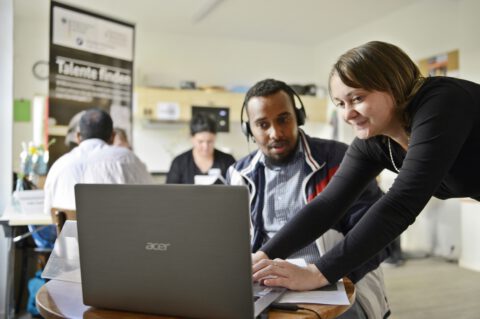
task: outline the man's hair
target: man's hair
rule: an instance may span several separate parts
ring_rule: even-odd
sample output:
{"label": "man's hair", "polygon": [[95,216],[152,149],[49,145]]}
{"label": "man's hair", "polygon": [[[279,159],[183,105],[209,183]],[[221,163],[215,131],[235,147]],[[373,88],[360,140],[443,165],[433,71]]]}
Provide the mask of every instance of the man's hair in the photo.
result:
{"label": "man's hair", "polygon": [[244,107],[246,111],[248,117],[248,112],[247,107],[249,100],[254,97],[264,97],[269,96],[278,92],[281,91],[285,92],[289,97],[291,101],[293,107],[295,108],[295,104],[294,93],[292,89],[284,82],[278,80],[272,79],[266,79],[258,82],[247,91],[244,102]]}
{"label": "man's hair", "polygon": [[353,88],[360,88],[370,91],[388,92],[393,97],[398,112],[404,117],[404,121],[408,122],[408,115],[404,113],[405,107],[422,85],[424,80],[418,67],[405,52],[393,44],[377,41],[372,41],[352,49],[343,54],[334,65],[329,76],[329,91],[331,96],[330,84],[332,76],[337,75],[344,84]]}
{"label": "man's hair", "polygon": [[202,113],[198,113],[191,119],[190,126],[190,132],[191,136],[193,136],[198,133],[203,132],[208,132],[214,134],[218,133],[217,132],[217,125],[215,120],[210,116],[206,114]]}
{"label": "man's hair", "polygon": [[113,123],[112,119],[108,113],[100,109],[88,109],[83,115],[80,120],[79,127],[80,137],[84,140],[95,138],[101,139],[105,141],[105,142],[109,142],[113,132]]}

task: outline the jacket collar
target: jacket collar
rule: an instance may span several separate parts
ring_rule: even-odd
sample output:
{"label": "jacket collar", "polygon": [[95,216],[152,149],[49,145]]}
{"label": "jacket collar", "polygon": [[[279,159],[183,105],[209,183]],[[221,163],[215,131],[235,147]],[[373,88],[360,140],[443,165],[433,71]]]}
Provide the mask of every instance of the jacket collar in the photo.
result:
{"label": "jacket collar", "polygon": [[[314,172],[322,168],[325,164],[325,162],[319,163],[314,157],[311,150],[309,145],[309,141],[310,137],[301,129],[299,129],[299,139],[302,144],[303,152],[305,161],[310,170],[310,172]],[[263,157],[263,153],[259,148],[256,152],[247,166],[240,170],[240,173],[245,176],[251,176],[252,172],[256,172],[258,165],[262,165],[261,160]]]}
{"label": "jacket collar", "polygon": [[310,148],[309,141],[310,137],[309,136],[305,134],[303,130],[299,129],[299,137],[301,142],[303,146],[305,157],[305,161],[310,168],[312,172],[316,171],[322,168],[325,164],[325,162],[321,163],[319,163],[315,160],[311,150]]}

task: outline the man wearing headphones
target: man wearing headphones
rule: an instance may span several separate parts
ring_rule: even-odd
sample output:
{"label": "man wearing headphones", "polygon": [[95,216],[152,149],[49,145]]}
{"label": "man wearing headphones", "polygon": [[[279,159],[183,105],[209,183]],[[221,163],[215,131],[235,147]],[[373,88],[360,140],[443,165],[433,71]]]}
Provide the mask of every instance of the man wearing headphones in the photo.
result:
{"label": "man wearing headphones", "polygon": [[[297,212],[325,188],[337,169],[347,148],[345,144],[339,142],[309,137],[298,127],[304,124],[306,115],[302,102],[293,89],[283,82],[272,79],[267,79],[257,83],[247,92],[241,113],[242,132],[256,143],[259,149],[236,162],[228,171],[227,180],[230,185],[247,185],[250,191],[251,205],[251,220],[253,229],[252,252],[256,251],[284,225],[295,216]],[[347,276],[355,283],[357,292],[356,303],[339,318],[387,318],[391,312],[386,298],[382,272],[378,266],[389,255],[389,251],[385,250]],[[301,279],[301,272],[306,271],[319,259],[322,254],[329,250],[346,235],[361,218],[371,205],[382,196],[382,192],[375,183],[371,183],[364,193],[335,226],[318,239],[288,258],[304,258],[308,265],[305,269],[279,259],[274,265],[285,268],[286,274],[297,273]],[[244,121],[243,116],[245,112],[249,120]],[[300,107],[296,107],[295,98],[298,100]]]}

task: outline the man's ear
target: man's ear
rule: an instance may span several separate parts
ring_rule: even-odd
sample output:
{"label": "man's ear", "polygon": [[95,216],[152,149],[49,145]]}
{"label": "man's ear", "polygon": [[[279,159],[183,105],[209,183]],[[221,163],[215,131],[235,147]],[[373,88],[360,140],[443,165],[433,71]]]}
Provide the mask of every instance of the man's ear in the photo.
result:
{"label": "man's ear", "polygon": [[75,137],[76,143],[79,144],[81,143],[82,139],[80,132],[76,132]]}

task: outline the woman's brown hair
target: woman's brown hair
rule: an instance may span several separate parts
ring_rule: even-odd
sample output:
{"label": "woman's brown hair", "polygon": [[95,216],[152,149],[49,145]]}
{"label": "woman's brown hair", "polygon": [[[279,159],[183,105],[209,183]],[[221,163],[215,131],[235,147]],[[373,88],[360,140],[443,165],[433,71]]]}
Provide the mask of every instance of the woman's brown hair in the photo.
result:
{"label": "woman's brown hair", "polygon": [[[409,121],[409,115],[404,111],[409,102],[423,84],[424,78],[421,74],[419,69],[416,65],[405,52],[396,46],[388,43],[377,41],[373,41],[352,49],[343,54],[334,65],[329,77],[329,82],[334,75],[338,75],[342,82],[346,85],[353,88],[361,88],[370,91],[376,91],[387,92],[393,97],[398,111],[404,119],[404,124],[408,131]],[[331,94],[330,85],[329,90]]]}

